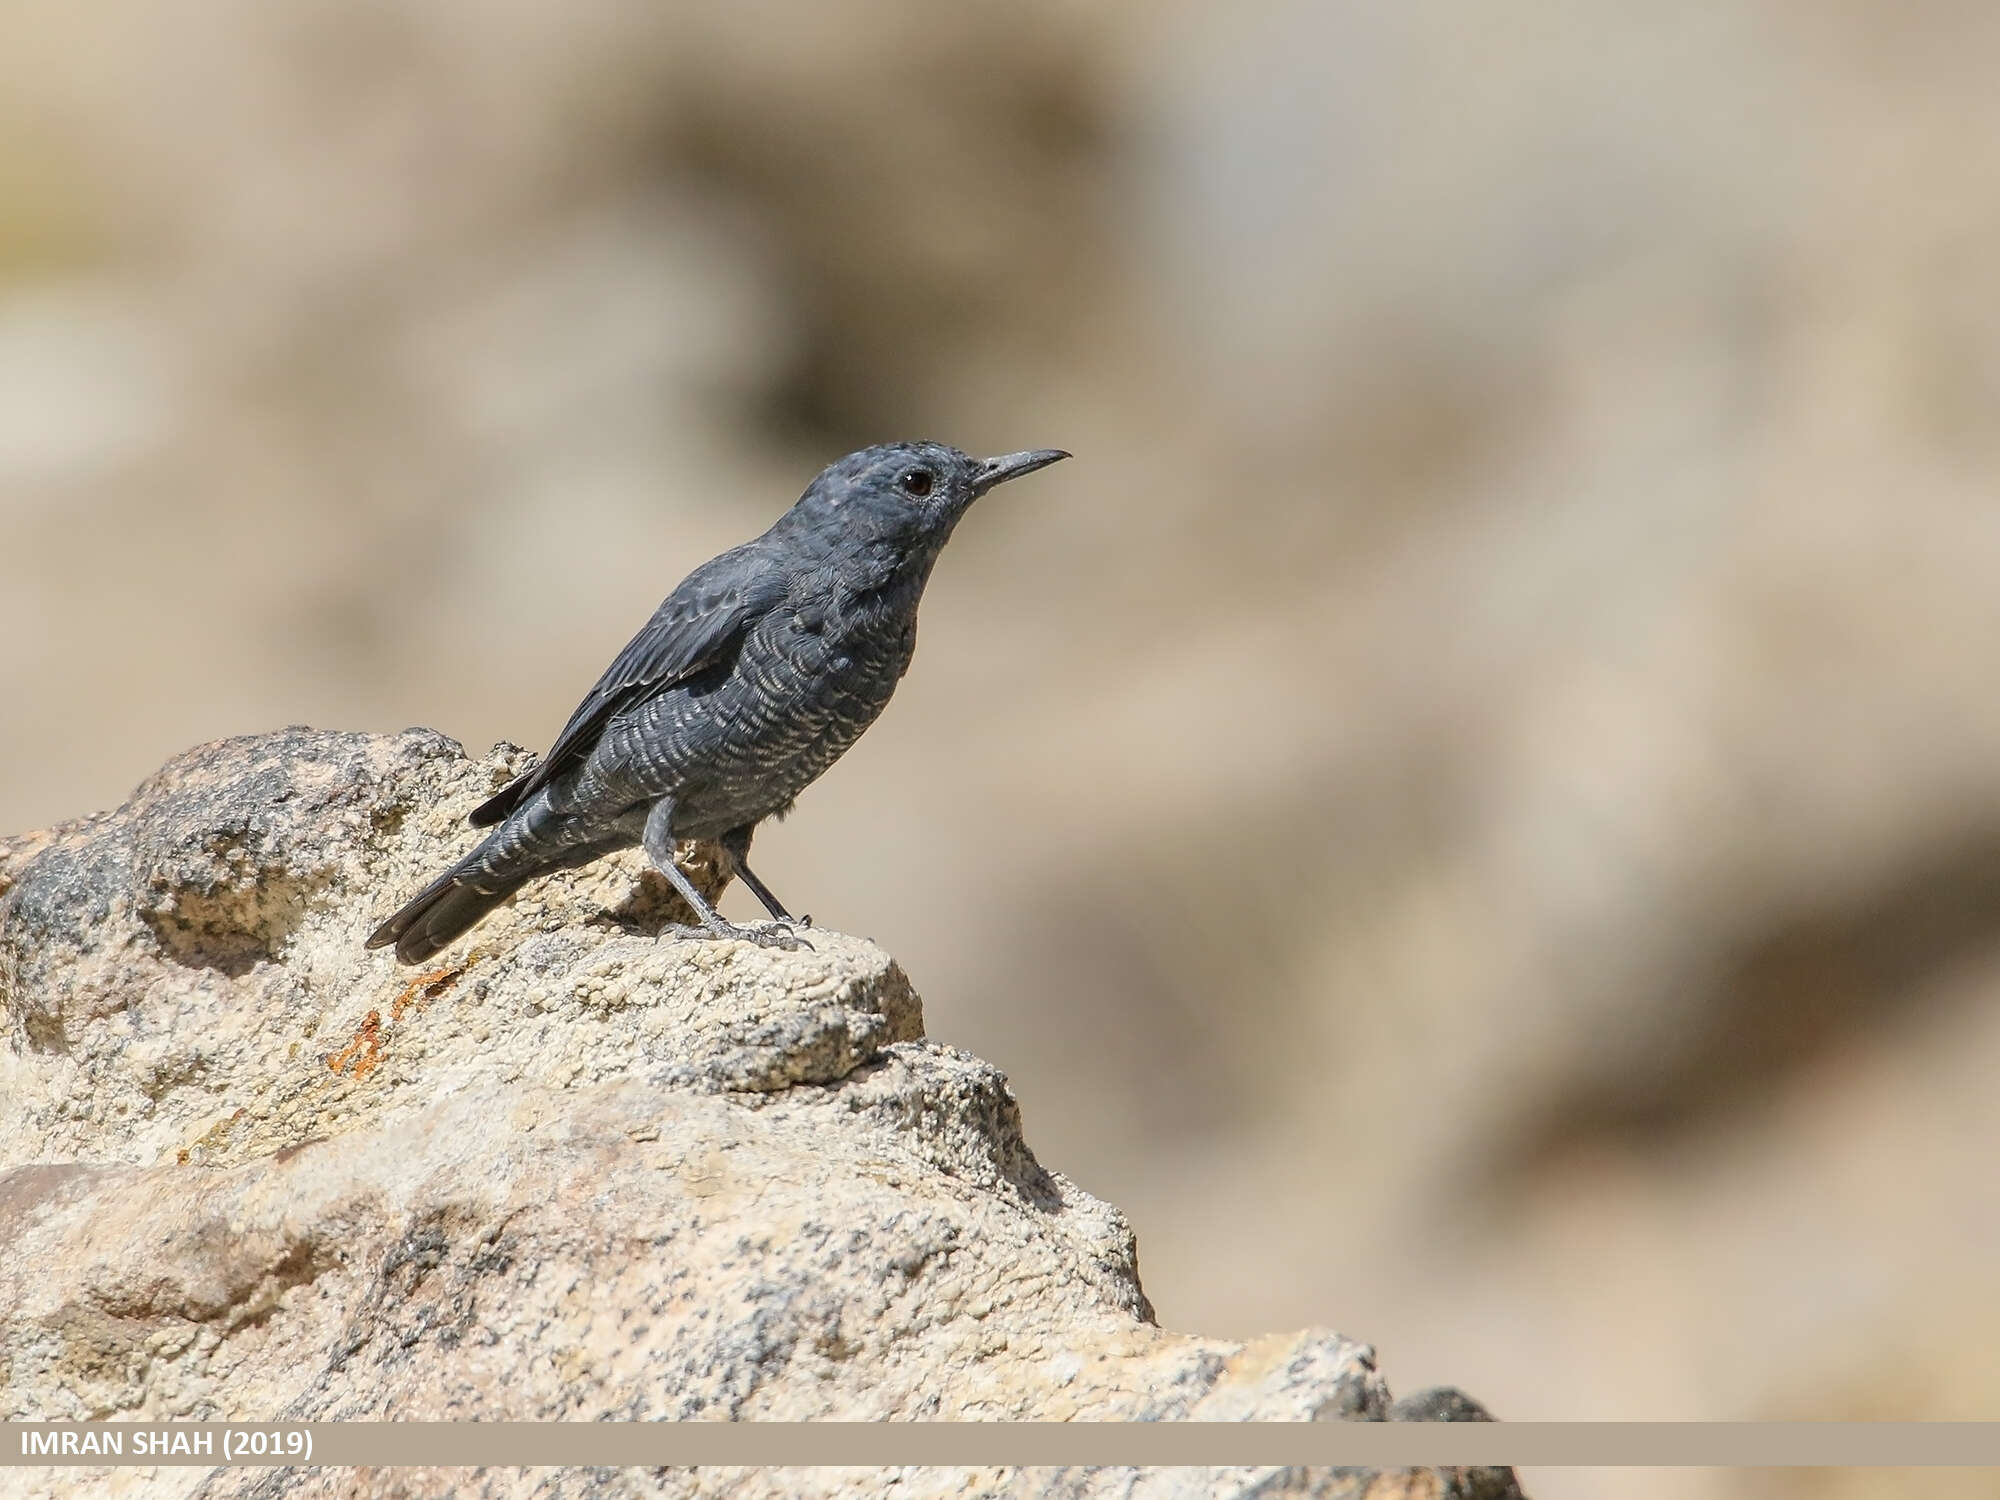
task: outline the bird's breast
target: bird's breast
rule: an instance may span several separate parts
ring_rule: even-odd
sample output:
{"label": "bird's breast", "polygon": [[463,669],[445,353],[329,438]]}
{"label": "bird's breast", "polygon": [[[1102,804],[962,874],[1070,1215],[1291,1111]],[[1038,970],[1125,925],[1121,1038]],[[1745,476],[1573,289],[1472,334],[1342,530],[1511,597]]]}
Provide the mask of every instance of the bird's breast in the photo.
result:
{"label": "bird's breast", "polygon": [[771,814],[788,804],[855,742],[886,706],[915,649],[914,612],[893,620],[824,608],[775,610],[749,633],[728,672],[701,684],[686,683],[641,705],[608,733],[600,770],[617,783],[651,795],[672,794],[683,809],[674,826],[683,836],[707,836]]}

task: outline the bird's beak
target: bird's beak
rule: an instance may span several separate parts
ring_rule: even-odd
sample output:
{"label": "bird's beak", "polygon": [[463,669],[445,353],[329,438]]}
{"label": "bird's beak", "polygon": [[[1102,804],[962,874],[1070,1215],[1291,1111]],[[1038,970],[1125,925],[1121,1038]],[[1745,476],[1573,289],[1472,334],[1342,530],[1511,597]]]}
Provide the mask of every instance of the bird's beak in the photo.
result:
{"label": "bird's beak", "polygon": [[1000,484],[1023,476],[1072,456],[1064,450],[1027,450],[990,458],[984,461],[974,483],[974,495],[980,495]]}

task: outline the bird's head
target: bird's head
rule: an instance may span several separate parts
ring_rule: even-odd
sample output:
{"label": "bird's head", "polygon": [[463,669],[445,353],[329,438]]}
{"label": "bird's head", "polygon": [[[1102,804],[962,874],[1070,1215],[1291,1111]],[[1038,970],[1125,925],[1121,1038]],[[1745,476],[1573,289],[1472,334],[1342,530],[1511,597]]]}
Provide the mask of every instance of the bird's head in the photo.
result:
{"label": "bird's head", "polygon": [[851,546],[885,546],[914,553],[940,547],[971,503],[994,487],[1071,456],[1060,450],[1029,450],[981,460],[949,446],[928,442],[900,442],[874,446],[851,454],[829,466],[810,485],[793,512]]}

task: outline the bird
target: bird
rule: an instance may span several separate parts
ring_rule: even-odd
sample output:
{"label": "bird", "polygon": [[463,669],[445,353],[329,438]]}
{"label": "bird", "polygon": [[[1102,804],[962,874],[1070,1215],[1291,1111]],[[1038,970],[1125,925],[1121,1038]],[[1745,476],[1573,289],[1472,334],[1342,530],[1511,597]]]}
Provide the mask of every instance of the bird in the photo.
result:
{"label": "bird", "polygon": [[[677,585],[582,700],[544,758],[470,813],[471,825],[492,831],[372,932],[367,948],[393,947],[400,963],[421,963],[446,947],[531,880],[637,845],[686,902],[700,926],[668,928],[676,936],[742,940],[773,948],[809,947],[798,931],[811,920],[794,918],[747,865],[751,839],[762,820],[787,814],[798,795],[852,746],[886,706],[913,658],[919,604],[937,558],[971,503],[994,488],[1072,456],[1060,449],[1023,450],[981,460],[942,443],[905,441],[867,447],[831,463],[763,534],[702,563]],[[676,840],[711,840],[722,848],[726,873],[743,881],[773,920],[742,926],[722,919],[673,860]]]}

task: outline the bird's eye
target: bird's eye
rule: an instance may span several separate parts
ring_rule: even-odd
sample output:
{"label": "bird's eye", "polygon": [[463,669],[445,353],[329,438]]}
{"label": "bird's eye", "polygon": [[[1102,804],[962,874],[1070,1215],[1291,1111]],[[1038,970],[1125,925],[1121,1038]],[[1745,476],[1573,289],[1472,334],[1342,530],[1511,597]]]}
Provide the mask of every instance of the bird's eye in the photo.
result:
{"label": "bird's eye", "polygon": [[922,498],[931,493],[934,483],[934,475],[929,469],[919,467],[904,471],[900,476],[898,482],[901,489],[912,498]]}

